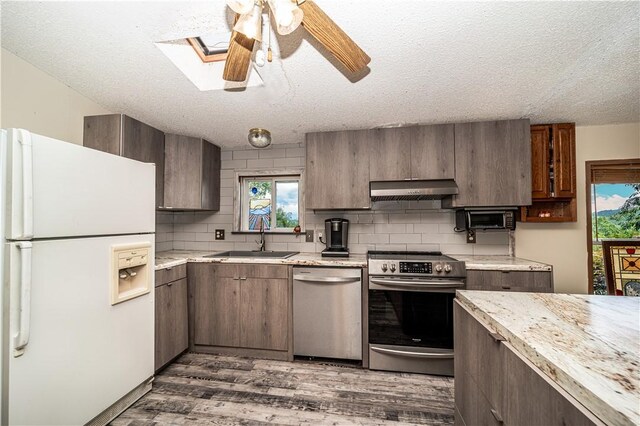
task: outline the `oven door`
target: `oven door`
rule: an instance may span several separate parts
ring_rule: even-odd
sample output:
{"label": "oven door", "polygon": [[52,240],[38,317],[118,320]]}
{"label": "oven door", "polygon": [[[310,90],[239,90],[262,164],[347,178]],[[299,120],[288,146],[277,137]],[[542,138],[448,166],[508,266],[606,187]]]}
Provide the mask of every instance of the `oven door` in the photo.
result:
{"label": "oven door", "polygon": [[394,278],[371,276],[369,282],[368,302],[369,306],[369,344],[374,345],[386,345],[445,349],[452,354],[453,346],[453,301],[456,289],[464,288],[465,284],[463,280]]}

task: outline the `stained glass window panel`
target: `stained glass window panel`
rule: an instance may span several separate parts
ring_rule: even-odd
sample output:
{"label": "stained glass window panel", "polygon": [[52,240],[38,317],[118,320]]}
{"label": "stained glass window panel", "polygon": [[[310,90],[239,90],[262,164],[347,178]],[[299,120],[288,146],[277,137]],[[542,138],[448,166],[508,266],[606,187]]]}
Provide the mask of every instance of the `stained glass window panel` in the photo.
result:
{"label": "stained glass window panel", "polygon": [[259,181],[249,181],[247,184],[249,198],[248,225],[249,230],[261,230],[261,224],[263,224],[265,230],[270,229],[270,222],[272,206],[272,181]]}

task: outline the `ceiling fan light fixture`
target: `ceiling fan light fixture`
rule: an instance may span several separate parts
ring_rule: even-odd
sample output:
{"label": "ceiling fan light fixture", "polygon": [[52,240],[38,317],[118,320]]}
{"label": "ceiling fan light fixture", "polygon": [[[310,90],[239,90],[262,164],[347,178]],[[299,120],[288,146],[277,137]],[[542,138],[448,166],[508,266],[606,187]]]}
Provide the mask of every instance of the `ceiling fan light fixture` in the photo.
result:
{"label": "ceiling fan light fixture", "polygon": [[253,4],[253,6],[248,13],[242,14],[233,28],[236,31],[251,39],[258,41],[262,41],[262,0],[256,0]]}
{"label": "ceiling fan light fixture", "polygon": [[265,148],[271,144],[271,134],[268,130],[260,128],[251,128],[248,135],[248,140],[251,145],[256,148]]}
{"label": "ceiling fan light fixture", "polygon": [[239,14],[245,14],[251,11],[254,5],[254,0],[227,0],[226,3],[233,11]]}
{"label": "ceiling fan light fixture", "polygon": [[268,0],[269,7],[273,13],[278,33],[282,35],[286,35],[289,34],[299,27],[303,19],[304,15],[303,11],[296,5],[298,4],[291,0]]}

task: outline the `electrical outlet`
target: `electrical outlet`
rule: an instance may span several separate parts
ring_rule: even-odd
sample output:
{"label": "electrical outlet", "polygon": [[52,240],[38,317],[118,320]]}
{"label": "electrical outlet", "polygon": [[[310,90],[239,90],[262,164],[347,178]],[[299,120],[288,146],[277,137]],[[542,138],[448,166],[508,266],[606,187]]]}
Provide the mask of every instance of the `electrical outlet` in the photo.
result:
{"label": "electrical outlet", "polygon": [[318,232],[318,241],[322,243],[324,243],[323,240],[323,234],[322,232]]}
{"label": "electrical outlet", "polygon": [[466,242],[470,244],[475,244],[476,242],[476,231],[471,229],[467,231],[467,240]]}
{"label": "electrical outlet", "polygon": [[314,231],[312,230],[307,230],[305,233],[305,241],[313,243],[314,241]]}
{"label": "electrical outlet", "polygon": [[216,229],[215,232],[215,240],[225,240],[225,230],[223,229]]}

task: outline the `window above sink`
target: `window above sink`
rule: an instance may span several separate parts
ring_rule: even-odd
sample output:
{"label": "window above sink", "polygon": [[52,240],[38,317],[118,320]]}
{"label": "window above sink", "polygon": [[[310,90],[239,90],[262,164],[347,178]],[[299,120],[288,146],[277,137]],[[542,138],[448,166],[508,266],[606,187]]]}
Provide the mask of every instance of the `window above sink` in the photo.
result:
{"label": "window above sink", "polygon": [[289,170],[277,171],[245,171],[236,175],[237,180],[234,197],[234,232],[252,232],[259,233],[262,225],[266,233],[292,233],[298,225],[302,231],[304,227],[304,213],[303,174],[302,170]]}

